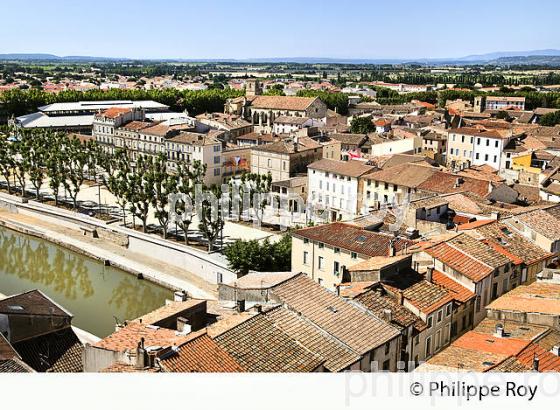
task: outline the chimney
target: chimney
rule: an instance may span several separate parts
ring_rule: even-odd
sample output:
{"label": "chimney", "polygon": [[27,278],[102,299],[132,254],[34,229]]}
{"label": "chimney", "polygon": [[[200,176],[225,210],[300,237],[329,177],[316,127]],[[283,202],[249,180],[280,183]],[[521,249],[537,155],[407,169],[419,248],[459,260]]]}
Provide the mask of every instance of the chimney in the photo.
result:
{"label": "chimney", "polygon": [[505,333],[504,332],[504,328],[503,324],[499,323],[497,323],[495,329],[495,336],[501,338],[503,338]]}
{"label": "chimney", "polygon": [[391,239],[389,243],[389,256],[394,256],[396,255],[395,240],[396,239]]}
{"label": "chimney", "polygon": [[556,345],[552,347],[551,352],[552,353],[556,356],[560,356],[560,345]]}
{"label": "chimney", "polygon": [[240,313],[245,311],[245,300],[243,299],[237,301],[237,311]]}
{"label": "chimney", "polygon": [[188,295],[186,291],[182,290],[180,291],[178,291],[174,292],[174,301],[177,302],[182,302],[187,301],[188,297]]}
{"label": "chimney", "polygon": [[538,372],[539,370],[539,359],[537,355],[535,353],[533,360],[533,371]]}
{"label": "chimney", "polygon": [[492,211],[491,214],[491,218],[497,221],[501,220],[500,219],[500,213],[496,211]]}
{"label": "chimney", "polygon": [[262,305],[260,304],[255,304],[254,307],[257,313],[262,313]]}
{"label": "chimney", "polygon": [[392,320],[392,311],[389,309],[384,309],[383,312],[383,317],[387,322],[391,322]]}
{"label": "chimney", "polygon": [[136,351],[136,358],[135,367],[138,369],[142,369],[146,367],[147,361],[147,357],[146,352],[144,347],[145,339],[141,337],[141,341],[138,344]]}
{"label": "chimney", "polygon": [[426,280],[431,283],[433,282],[433,274],[434,268],[433,266],[429,266],[428,268],[427,266],[426,276]]}
{"label": "chimney", "polygon": [[399,305],[403,305],[404,297],[403,298],[403,293],[399,291],[398,291],[396,295],[397,297],[397,302]]}
{"label": "chimney", "polygon": [[189,324],[189,320],[184,317],[178,317],[177,320],[177,331],[183,334],[187,334],[191,332],[191,325]]}
{"label": "chimney", "polygon": [[336,294],[339,298],[340,296],[340,285],[336,286],[335,287],[336,290]]}

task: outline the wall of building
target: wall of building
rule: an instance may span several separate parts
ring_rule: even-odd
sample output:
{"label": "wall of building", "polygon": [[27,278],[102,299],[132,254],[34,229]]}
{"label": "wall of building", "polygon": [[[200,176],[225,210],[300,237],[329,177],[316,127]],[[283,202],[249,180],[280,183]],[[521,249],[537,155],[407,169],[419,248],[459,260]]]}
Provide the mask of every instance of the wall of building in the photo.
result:
{"label": "wall of building", "polygon": [[[335,248],[325,243],[321,249],[319,242],[308,241],[306,244],[304,239],[292,236],[292,271],[306,273],[310,278],[319,283],[329,290],[334,290],[336,285],[341,283],[343,276],[343,267],[349,267],[368,258],[365,255],[355,254],[347,250],[341,249],[335,253]],[[338,262],[339,272],[337,275],[334,271],[335,262]],[[319,258],[322,257],[322,267],[319,269]],[[304,261],[304,252],[308,252],[306,258]]]}

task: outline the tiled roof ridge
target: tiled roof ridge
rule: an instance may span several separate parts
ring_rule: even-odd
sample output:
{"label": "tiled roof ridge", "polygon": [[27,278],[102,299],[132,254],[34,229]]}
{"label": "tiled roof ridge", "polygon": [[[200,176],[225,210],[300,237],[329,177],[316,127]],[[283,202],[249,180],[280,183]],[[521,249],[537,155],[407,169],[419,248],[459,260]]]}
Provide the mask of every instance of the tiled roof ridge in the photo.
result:
{"label": "tiled roof ridge", "polygon": [[297,315],[299,319],[300,319],[314,328],[320,333],[352,352],[354,354],[361,357],[364,356],[357,351],[334,335],[330,333],[321,327],[301,313],[294,309],[290,306],[285,303],[283,305],[279,305],[273,309],[268,310],[266,313],[276,309],[281,309],[283,308]]}
{"label": "tiled roof ridge", "polygon": [[[465,251],[459,248],[448,241],[447,240],[446,244],[451,247],[455,250],[459,252],[464,254],[470,258],[484,265],[493,270],[495,269],[494,267],[474,256],[470,253],[468,253]],[[460,236],[460,235],[464,235],[462,232],[461,234],[453,238],[454,239]],[[477,239],[471,238],[475,240]],[[480,241],[477,240],[479,243]]]}
{"label": "tiled roof ridge", "polygon": [[[216,339],[222,338],[226,336],[229,332],[236,330],[239,326],[247,326],[252,322],[258,320],[266,320],[272,326],[287,337],[289,339],[293,341],[302,348],[321,361],[320,364],[323,365],[327,360],[326,358],[319,354],[310,350],[299,341],[290,335],[281,328],[272,320],[266,316],[266,311],[255,315],[226,331],[217,336]],[[298,314],[302,317],[301,313]],[[233,358],[237,361],[235,357]]]}

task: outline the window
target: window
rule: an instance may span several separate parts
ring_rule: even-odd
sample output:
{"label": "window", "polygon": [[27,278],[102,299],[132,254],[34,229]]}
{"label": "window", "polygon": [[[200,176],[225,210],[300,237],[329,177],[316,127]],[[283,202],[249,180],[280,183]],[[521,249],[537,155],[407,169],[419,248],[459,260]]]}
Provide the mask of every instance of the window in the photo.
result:
{"label": "window", "polygon": [[219,176],[220,174],[220,168],[215,168],[214,171],[214,176]]}
{"label": "window", "polygon": [[319,249],[323,249],[324,247],[324,243],[320,242],[318,244]]}
{"label": "window", "polygon": [[426,340],[426,348],[425,355],[427,359],[430,355],[431,357],[431,337],[428,337]]}
{"label": "window", "polygon": [[324,258],[321,256],[319,256],[318,259],[318,268],[319,270],[323,270],[324,266]]}
{"label": "window", "polygon": [[391,370],[390,369],[390,361],[389,359],[384,361],[382,366],[382,370],[387,371]]}
{"label": "window", "polygon": [[338,276],[338,275],[340,272],[340,265],[338,261],[335,261],[333,265],[333,273]]}
{"label": "window", "polygon": [[446,307],[446,316],[449,316],[451,313],[451,309],[452,305],[450,304],[449,303]]}
{"label": "window", "polygon": [[308,253],[309,252],[305,251],[303,253],[303,264],[306,265],[308,264]]}
{"label": "window", "polygon": [[432,328],[433,324],[433,318],[434,317],[430,316],[427,319],[427,329]]}
{"label": "window", "polygon": [[488,161],[489,155],[487,154],[485,154],[485,156],[484,160],[487,161]]}
{"label": "window", "polygon": [[220,164],[221,161],[220,156],[215,156],[214,159],[214,164]]}
{"label": "window", "polygon": [[387,355],[389,354],[390,350],[390,342],[386,342],[388,343],[385,343],[384,350],[384,354]]}
{"label": "window", "polygon": [[437,314],[437,321],[438,323],[441,322],[443,315],[443,314],[442,310],[439,310]]}
{"label": "window", "polygon": [[336,247],[334,249],[334,253],[336,254],[340,253],[340,248]]}
{"label": "window", "polygon": [[495,141],[495,147],[498,148],[499,146],[499,142],[497,141]]}
{"label": "window", "polygon": [[215,145],[213,148],[214,152],[220,152],[221,150],[221,146],[219,145]]}
{"label": "window", "polygon": [[351,259],[357,259],[357,253],[355,252],[351,252]]}
{"label": "window", "polygon": [[498,162],[497,161],[497,157],[498,156],[494,155],[493,160],[494,163]]}
{"label": "window", "polygon": [[304,238],[303,240],[304,244],[308,244],[309,243],[309,239],[308,238]]}
{"label": "window", "polygon": [[488,139],[486,139],[486,146],[489,146],[490,144],[490,140]]}

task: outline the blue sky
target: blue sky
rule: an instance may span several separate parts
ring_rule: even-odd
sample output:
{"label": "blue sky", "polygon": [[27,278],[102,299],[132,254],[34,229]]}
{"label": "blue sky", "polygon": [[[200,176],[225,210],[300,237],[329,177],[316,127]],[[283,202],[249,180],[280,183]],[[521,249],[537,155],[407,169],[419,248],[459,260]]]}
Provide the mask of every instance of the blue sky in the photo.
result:
{"label": "blue sky", "polygon": [[298,0],[263,0],[259,1],[239,0],[152,0],[95,0],[91,2],[60,0],[41,1],[33,0],[3,1],[0,31],[0,53],[51,53],[59,55],[84,55],[141,58],[209,58],[306,57],[362,58],[423,58],[454,57],[491,52],[560,48],[560,36],[558,32],[559,1],[496,0],[444,1],[422,0],[342,0],[338,1]]}

